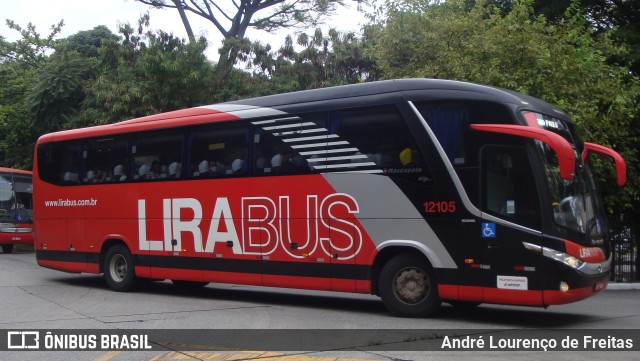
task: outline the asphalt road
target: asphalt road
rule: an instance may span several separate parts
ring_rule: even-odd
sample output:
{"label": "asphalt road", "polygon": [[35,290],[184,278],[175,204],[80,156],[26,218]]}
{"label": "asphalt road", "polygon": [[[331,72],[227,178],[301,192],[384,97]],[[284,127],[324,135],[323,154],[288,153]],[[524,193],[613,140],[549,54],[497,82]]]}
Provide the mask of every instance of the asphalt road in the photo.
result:
{"label": "asphalt road", "polygon": [[[164,348],[153,351],[3,351],[0,355],[2,360],[200,360],[243,360],[247,359],[320,361],[331,360],[418,360],[465,359],[544,360],[549,359],[584,360],[610,358],[618,360],[638,360],[640,353],[625,351],[565,351],[552,353],[539,351],[483,351],[473,352],[451,351],[424,351],[421,343],[435,342],[421,337],[406,336],[399,345],[384,338],[366,341],[373,334],[399,336],[407,330],[420,330],[429,334],[449,330],[471,334],[474,339],[509,335],[523,329],[538,331],[537,335],[556,332],[581,337],[597,330],[623,330],[637,336],[640,328],[640,290],[607,290],[595,297],[573,304],[551,307],[547,309],[488,305],[482,305],[470,311],[464,311],[445,305],[432,318],[418,319],[396,318],[388,313],[378,298],[373,296],[214,284],[196,291],[179,291],[169,282],[154,282],[135,293],[118,293],[108,290],[101,276],[69,274],[37,267],[33,252],[27,249],[11,254],[0,254],[0,330],[98,330],[118,332],[130,330],[147,330],[151,332],[186,329],[219,330],[235,329],[227,336],[238,340],[240,345],[250,337],[260,337],[242,330],[277,330],[281,333],[268,333],[263,341],[277,344],[284,338],[295,340],[299,336],[329,337],[339,335],[340,342],[332,347],[306,351],[274,350],[251,351],[222,344],[217,347],[199,347],[195,344]],[[183,342],[177,334],[174,341]],[[440,346],[442,338],[436,341]]]}

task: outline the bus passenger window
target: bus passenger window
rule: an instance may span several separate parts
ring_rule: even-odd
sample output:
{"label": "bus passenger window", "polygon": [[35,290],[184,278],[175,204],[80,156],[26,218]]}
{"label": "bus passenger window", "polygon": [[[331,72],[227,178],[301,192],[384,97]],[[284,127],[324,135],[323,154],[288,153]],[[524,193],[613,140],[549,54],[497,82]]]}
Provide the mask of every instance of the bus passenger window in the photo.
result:
{"label": "bus passenger window", "polygon": [[133,180],[143,181],[164,180],[169,178],[169,165],[174,162],[180,162],[182,159],[182,142],[183,136],[180,131],[172,130],[164,130],[160,131],[138,133],[134,135],[131,145],[131,151],[133,159]]}
{"label": "bus passenger window", "polygon": [[93,139],[86,143],[83,151],[84,171],[83,183],[88,184],[119,181],[124,174],[116,175],[114,172],[117,165],[127,165],[127,157],[128,141],[124,139],[111,138]]}
{"label": "bus passenger window", "polygon": [[[328,162],[328,167],[335,171],[381,173],[410,180],[419,180],[424,184],[430,184],[433,180],[420,151],[411,132],[400,114],[393,105],[386,106],[349,109],[330,113],[331,129],[340,140],[349,144],[349,151],[342,152],[333,162]],[[329,147],[328,151],[332,152],[341,149],[338,147]]]}
{"label": "bus passenger window", "polygon": [[243,176],[247,174],[246,160],[248,155],[248,146],[249,128],[247,124],[241,123],[220,123],[194,128],[188,137],[188,142],[190,158],[190,166],[186,174],[192,178],[210,178]]}
{"label": "bus passenger window", "polygon": [[81,150],[79,142],[75,141],[65,141],[44,145],[38,147],[38,172],[41,179],[47,183],[59,185],[75,185],[79,183],[81,171]]}
{"label": "bus passenger window", "polygon": [[469,124],[474,123],[514,124],[514,120],[511,112],[502,105],[488,102],[456,101],[445,102],[439,101],[418,101],[415,105],[437,139],[450,162],[456,167],[458,173],[462,167],[477,167],[478,161],[479,148],[487,142],[488,135],[475,133],[471,136]]}

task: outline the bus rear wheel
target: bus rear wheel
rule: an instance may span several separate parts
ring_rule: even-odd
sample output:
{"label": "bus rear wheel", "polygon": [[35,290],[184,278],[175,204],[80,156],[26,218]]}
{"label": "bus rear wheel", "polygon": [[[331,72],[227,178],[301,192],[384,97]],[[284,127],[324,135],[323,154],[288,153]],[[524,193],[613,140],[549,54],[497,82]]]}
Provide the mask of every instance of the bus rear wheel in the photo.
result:
{"label": "bus rear wheel", "polygon": [[106,253],[103,265],[103,270],[105,281],[111,290],[119,292],[124,292],[134,290],[137,285],[138,278],[135,275],[135,266],[133,257],[127,247],[119,244],[111,247]]}
{"label": "bus rear wheel", "polygon": [[383,302],[387,309],[396,316],[407,317],[425,317],[436,311],[441,303],[438,295],[434,272],[426,260],[417,256],[409,254],[401,254],[393,258],[382,268],[379,278],[379,292]]}
{"label": "bus rear wheel", "polygon": [[8,254],[13,252],[14,245],[12,244],[8,244],[10,245],[2,245],[2,247],[3,253],[4,253]]}

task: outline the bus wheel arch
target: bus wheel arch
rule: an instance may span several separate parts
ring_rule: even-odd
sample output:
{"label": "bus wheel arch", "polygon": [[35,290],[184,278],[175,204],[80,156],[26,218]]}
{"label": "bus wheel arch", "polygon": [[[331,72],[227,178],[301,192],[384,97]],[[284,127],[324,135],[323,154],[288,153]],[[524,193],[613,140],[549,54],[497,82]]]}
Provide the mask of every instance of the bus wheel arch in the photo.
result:
{"label": "bus wheel arch", "polygon": [[405,317],[424,317],[428,316],[437,310],[441,303],[438,293],[437,282],[434,269],[425,255],[420,251],[405,247],[391,247],[380,252],[374,263],[372,274],[372,291],[381,297],[386,308],[395,315]]}
{"label": "bus wheel arch", "polygon": [[370,262],[372,265],[371,274],[371,285],[372,289],[371,293],[379,296],[378,287],[378,279],[380,272],[386,263],[392,258],[401,254],[411,254],[424,259],[431,268],[439,268],[443,266],[442,263],[433,252],[422,244],[412,241],[387,241],[382,244],[383,247],[376,253],[374,258]]}
{"label": "bus wheel arch", "polygon": [[123,241],[119,240],[110,239],[103,244],[100,254],[100,259],[101,271],[109,288],[114,291],[121,292],[134,291],[138,284],[139,279],[135,274],[135,260],[128,246]]}

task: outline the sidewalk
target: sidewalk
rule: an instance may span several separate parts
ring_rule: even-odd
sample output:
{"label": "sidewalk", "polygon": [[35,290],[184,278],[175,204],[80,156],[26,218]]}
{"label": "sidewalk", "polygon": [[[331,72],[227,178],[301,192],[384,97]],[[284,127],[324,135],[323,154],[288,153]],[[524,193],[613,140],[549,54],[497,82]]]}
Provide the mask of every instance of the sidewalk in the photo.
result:
{"label": "sidewalk", "polygon": [[640,283],[628,283],[614,282],[610,282],[607,287],[606,290],[640,290]]}

